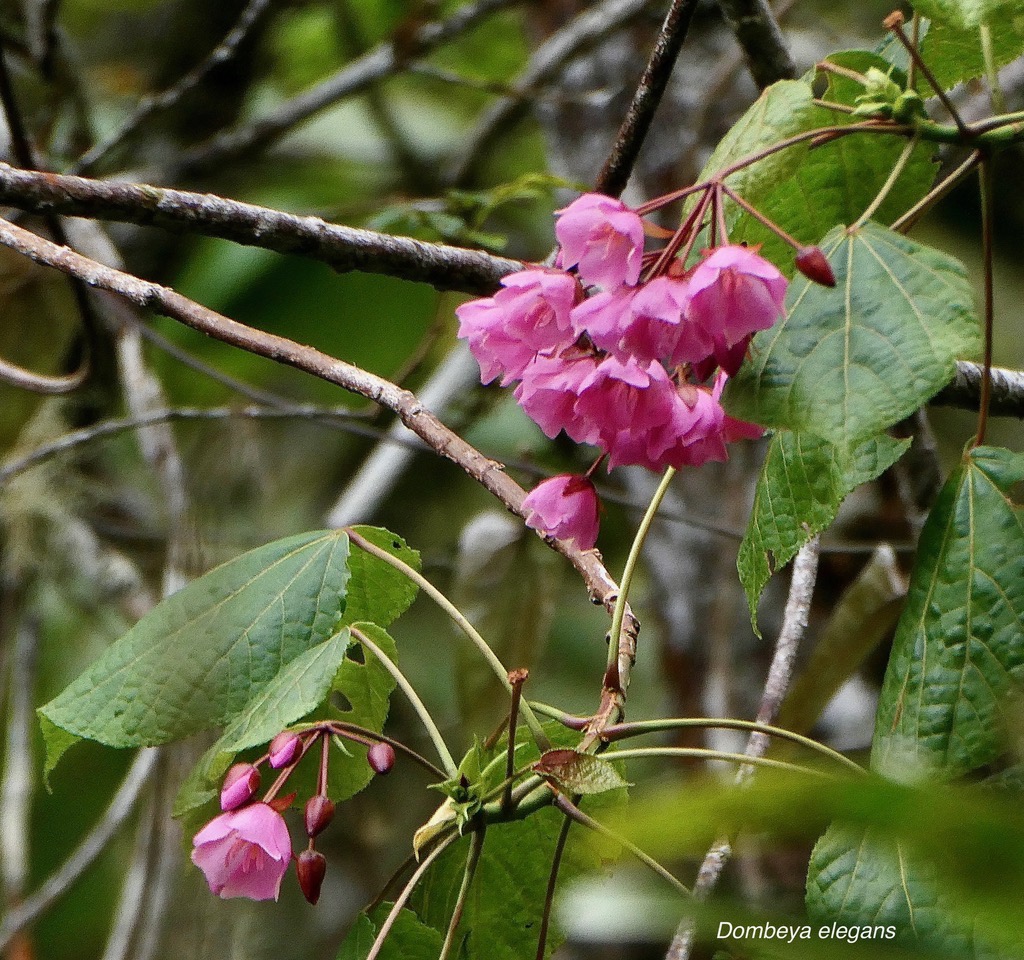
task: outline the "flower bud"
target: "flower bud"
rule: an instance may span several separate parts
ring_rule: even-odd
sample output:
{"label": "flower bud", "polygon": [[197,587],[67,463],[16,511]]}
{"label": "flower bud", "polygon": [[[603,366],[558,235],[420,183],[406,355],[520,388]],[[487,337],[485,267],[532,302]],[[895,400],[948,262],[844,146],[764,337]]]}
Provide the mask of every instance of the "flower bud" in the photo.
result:
{"label": "flower bud", "polygon": [[800,272],[814,282],[827,287],[832,287],[836,286],[836,280],[831,266],[820,248],[816,246],[805,246],[798,251],[795,257],[795,265]]}
{"label": "flower bud", "polygon": [[314,837],[321,833],[330,823],[334,819],[335,805],[329,798],[323,795],[315,795],[307,801],[304,811],[304,819],[306,831],[309,837]]}
{"label": "flower bud", "polygon": [[308,849],[303,851],[298,855],[296,868],[299,885],[305,899],[311,904],[315,905],[319,900],[321,889],[327,866],[325,857],[317,851]]}
{"label": "flower bud", "polygon": [[271,742],[269,748],[269,763],[272,768],[278,769],[294,762],[299,755],[301,747],[301,740],[298,735],[291,731],[281,731]]}
{"label": "flower bud", "polygon": [[257,768],[249,763],[238,763],[231,767],[225,777],[220,794],[220,803],[222,810],[228,811],[236,809],[246,803],[254,796],[260,785],[260,774]]}
{"label": "flower bud", "polygon": [[368,750],[367,757],[369,764],[376,774],[380,775],[384,775],[390,772],[395,762],[395,750],[387,743],[383,742],[379,742],[372,745]]}

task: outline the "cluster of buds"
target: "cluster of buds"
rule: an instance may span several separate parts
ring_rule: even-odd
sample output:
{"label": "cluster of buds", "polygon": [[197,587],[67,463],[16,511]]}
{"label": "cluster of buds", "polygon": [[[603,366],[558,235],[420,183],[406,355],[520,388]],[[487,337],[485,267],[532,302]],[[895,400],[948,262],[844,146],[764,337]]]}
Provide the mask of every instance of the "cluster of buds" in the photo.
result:
{"label": "cluster of buds", "polygon": [[[226,773],[220,793],[221,813],[195,834],[191,859],[203,872],[211,891],[222,898],[244,897],[254,900],[276,900],[293,857],[290,833],[282,815],[292,804],[296,794],[279,796],[281,790],[306,753],[319,741],[322,746],[317,792],[305,802],[303,820],[308,843],[295,859],[297,879],[304,897],[313,905],[318,901],[327,866],[324,856],[315,849],[315,838],[332,822],[335,806],[326,794],[330,741],[336,735],[368,746],[367,761],[376,774],[388,774],[396,756],[390,744],[372,739],[339,724],[326,722],[300,732],[284,731],[275,737],[264,756],[253,763],[237,763]],[[260,767],[265,763],[280,773],[261,800],[256,799],[261,783]]]}
{"label": "cluster of buds", "polygon": [[[645,227],[641,212],[602,194],[585,194],[557,214],[556,234],[560,247],[555,268],[538,267],[507,275],[496,295],[458,307],[459,331],[480,365],[482,382],[516,383],[515,397],[522,409],[552,438],[563,430],[574,442],[598,446],[610,468],[636,464],[656,471],[725,460],[730,441],[761,436],[760,427],[728,417],[719,401],[726,382],[744,361],[753,333],[771,327],[782,314],[788,280],[752,247],[726,244],[720,185],[711,185],[695,211],[663,250],[645,254]],[[582,550],[594,547],[598,529],[598,501],[589,473],[585,476],[561,475],[540,484],[523,502],[528,525],[548,535],[574,540]],[[717,233],[724,242],[707,250],[689,270],[685,265],[709,207],[713,207],[712,244]],[[828,265],[818,248],[801,248],[796,266],[820,282],[828,282]],[[650,210],[671,198],[664,198],[643,208]]]}

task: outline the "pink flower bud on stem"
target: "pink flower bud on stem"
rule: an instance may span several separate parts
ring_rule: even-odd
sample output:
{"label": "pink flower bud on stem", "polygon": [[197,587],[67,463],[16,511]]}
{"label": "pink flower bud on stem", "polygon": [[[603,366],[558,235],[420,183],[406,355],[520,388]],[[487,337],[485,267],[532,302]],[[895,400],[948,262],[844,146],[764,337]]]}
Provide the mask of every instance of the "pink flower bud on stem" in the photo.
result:
{"label": "pink flower bud on stem", "polygon": [[255,795],[260,785],[260,774],[257,768],[250,763],[237,763],[230,768],[224,779],[220,795],[220,803],[222,810],[228,811],[233,810],[247,803]]}
{"label": "pink flower bud on stem", "polygon": [[335,805],[329,798],[321,794],[317,794],[308,800],[304,809],[304,821],[307,834],[311,839],[319,834],[332,822],[335,811]]}
{"label": "pink flower bud on stem", "polygon": [[816,246],[804,246],[798,251],[795,257],[795,265],[800,272],[814,282],[830,288],[836,286],[836,280],[831,266],[820,248]]}
{"label": "pink flower bud on stem", "polygon": [[326,860],[322,854],[312,849],[308,849],[301,852],[297,859],[296,869],[299,885],[304,897],[310,904],[314,905],[318,902],[327,866]]}
{"label": "pink flower bud on stem", "polygon": [[370,766],[377,775],[387,775],[391,770],[395,761],[395,752],[389,743],[379,742],[371,745],[366,756]]}
{"label": "pink flower bud on stem", "polygon": [[272,768],[277,769],[290,765],[298,759],[301,754],[302,746],[302,740],[297,734],[291,731],[283,731],[274,737],[269,746],[269,763]]}

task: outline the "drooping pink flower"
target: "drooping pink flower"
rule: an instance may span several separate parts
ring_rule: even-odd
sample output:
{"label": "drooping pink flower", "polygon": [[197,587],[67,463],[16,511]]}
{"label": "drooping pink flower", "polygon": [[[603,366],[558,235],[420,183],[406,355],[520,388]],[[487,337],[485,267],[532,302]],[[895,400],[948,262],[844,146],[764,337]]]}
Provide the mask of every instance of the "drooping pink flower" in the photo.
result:
{"label": "drooping pink flower", "polygon": [[642,219],[618,199],[595,193],[585,193],[565,208],[557,212],[556,235],[562,251],[562,265],[568,268],[576,265],[584,283],[599,286],[606,290],[613,290],[625,284],[633,286],[637,283],[641,269],[644,244],[644,233]]}
{"label": "drooping pink flower", "polygon": [[222,898],[244,897],[254,900],[278,899],[281,882],[288,869],[292,854],[289,834],[282,815],[265,803],[258,802],[220,814],[194,835],[191,859],[204,873],[211,892]]}
{"label": "drooping pink flower", "polygon": [[675,388],[662,366],[656,362],[642,364],[631,358],[621,360],[614,356],[607,356],[580,385],[574,412],[584,426],[596,435],[596,442],[609,454],[609,469],[622,465],[640,464],[647,465],[650,461],[648,446],[652,432],[663,426],[672,415]]}
{"label": "drooping pink flower", "polygon": [[578,281],[565,271],[543,268],[516,272],[501,279],[502,289],[492,297],[474,300],[455,309],[460,321],[459,337],[467,340],[471,351],[481,367],[481,381],[487,384],[500,375],[504,385],[519,378],[525,368],[538,353],[562,349],[569,346],[575,338],[569,318],[570,311],[582,294]]}
{"label": "drooping pink flower", "polygon": [[739,245],[728,245],[711,250],[689,275],[690,300],[686,316],[722,348],[733,347],[755,331],[768,329],[782,316],[787,282],[775,266],[750,249]]}
{"label": "drooping pink flower", "polygon": [[550,356],[540,355],[523,371],[521,382],[515,391],[515,398],[526,414],[537,423],[548,437],[553,438],[563,429],[574,442],[593,444],[598,440],[598,432],[593,423],[582,419],[576,414],[576,404],[583,383],[598,366],[598,360],[592,355],[574,347],[560,354]]}
{"label": "drooping pink flower", "polygon": [[752,439],[762,435],[763,430],[756,425],[737,420],[727,415],[719,401],[728,377],[720,370],[711,388],[689,384],[684,384],[678,388],[672,416],[668,423],[657,431],[651,442],[652,449],[662,448],[653,459],[659,469],[669,465],[678,469],[684,466],[699,466],[710,461],[724,461],[728,459],[727,444],[739,439]]}
{"label": "drooping pink flower", "polygon": [[542,482],[527,495],[523,502],[527,526],[539,531],[546,535],[565,540],[574,540],[578,548],[585,550],[593,548],[597,539],[599,524],[599,506],[597,494],[593,484],[589,478],[577,475],[558,475]]}

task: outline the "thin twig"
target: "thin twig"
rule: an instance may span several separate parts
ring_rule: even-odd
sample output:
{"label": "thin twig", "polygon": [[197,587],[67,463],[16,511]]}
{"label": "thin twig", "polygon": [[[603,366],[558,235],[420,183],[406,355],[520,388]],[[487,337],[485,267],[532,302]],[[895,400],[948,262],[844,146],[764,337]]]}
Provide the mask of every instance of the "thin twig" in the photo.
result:
{"label": "thin twig", "polygon": [[545,84],[558,77],[569,62],[590,50],[644,12],[653,0],[602,0],[575,17],[545,40],[533,53],[527,66],[515,83],[517,95],[498,99],[480,118],[444,179],[449,183],[460,186],[470,180],[485,151],[500,133],[506,132],[529,112],[530,104],[519,95],[522,91]]}
{"label": "thin twig", "polygon": [[[819,539],[815,537],[802,547],[794,560],[790,589],[777,642],[769,669],[756,720],[760,724],[772,724],[790,686],[797,649],[807,626],[819,559]],[[715,844],[706,854],[694,886],[694,897],[704,901],[714,888],[732,852],[731,841],[724,839]],[[693,945],[694,927],[691,918],[685,916],[677,929],[665,960],[688,960]],[[745,751],[746,757],[762,759],[770,742],[768,735],[755,730],[749,736]],[[736,776],[737,783],[741,784],[750,778],[754,766],[748,764],[741,767]]]}
{"label": "thin twig", "polygon": [[743,50],[748,67],[757,86],[762,89],[780,80],[793,78],[796,74],[795,65],[779,25],[766,0],[719,0],[719,6],[726,21],[734,32],[738,42]]}
{"label": "thin twig", "polygon": [[316,114],[366,89],[371,85],[400,71],[404,66],[411,50],[416,59],[451,39],[467,31],[489,15],[517,0],[477,0],[460,8],[443,21],[424,24],[400,44],[393,41],[385,42],[347,65],[337,73],[282,104],[271,113],[252,122],[221,133],[205,143],[184,153],[169,172],[168,179],[191,177],[223,166],[244,156],[249,157],[276,141]]}
{"label": "thin twig", "polygon": [[69,168],[70,172],[81,174],[91,172],[119,146],[131,137],[150,117],[173,106],[194,89],[216,68],[220,67],[232,59],[273,0],[249,0],[236,22],[223,39],[211,53],[166,90],[142,98],[134,110],[118,129],[104,140],[94,146]]}
{"label": "thin twig", "polygon": [[595,191],[617,197],[625,189],[635,163],[667,86],[680,51],[688,32],[698,0],[672,0],[659,34],[610,153],[595,183]]}
{"label": "thin twig", "polygon": [[340,271],[358,270],[432,283],[438,288],[491,294],[504,275],[524,268],[521,262],[481,252],[331,224],[318,217],[300,216],[206,194],[174,190],[117,181],[104,181],[23,170],[0,163],[0,202],[26,210],[186,230],[280,252],[303,255],[325,263]]}
{"label": "thin twig", "polygon": [[104,814],[60,868],[47,879],[37,891],[8,913],[0,924],[0,952],[4,951],[15,935],[44,912],[72,886],[103,851],[133,810],[141,793],[154,771],[160,748],[145,748],[140,750]]}

